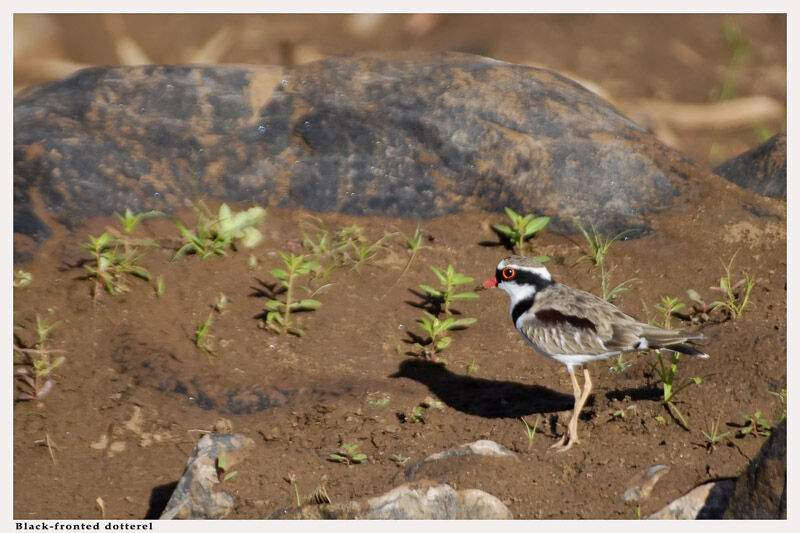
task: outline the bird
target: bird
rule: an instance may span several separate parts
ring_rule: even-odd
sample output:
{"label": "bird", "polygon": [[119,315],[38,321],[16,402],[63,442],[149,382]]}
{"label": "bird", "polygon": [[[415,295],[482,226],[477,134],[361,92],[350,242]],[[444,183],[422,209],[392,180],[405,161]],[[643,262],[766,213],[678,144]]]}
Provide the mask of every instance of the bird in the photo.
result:
{"label": "bird", "polygon": [[[571,378],[574,396],[574,410],[562,438],[550,447],[558,451],[566,451],[578,442],[578,419],[592,389],[592,383],[586,363],[613,357],[624,352],[653,349],[665,349],[707,359],[707,354],[685,343],[707,338],[702,334],[665,329],[638,321],[605,300],[591,293],[556,282],[544,265],[535,259],[514,255],[503,259],[498,263],[494,276],[486,280],[478,289],[500,288],[509,295],[511,319],[522,338],[538,352],[565,365]],[[583,369],[584,385],[580,387],[576,374],[576,369]]]}

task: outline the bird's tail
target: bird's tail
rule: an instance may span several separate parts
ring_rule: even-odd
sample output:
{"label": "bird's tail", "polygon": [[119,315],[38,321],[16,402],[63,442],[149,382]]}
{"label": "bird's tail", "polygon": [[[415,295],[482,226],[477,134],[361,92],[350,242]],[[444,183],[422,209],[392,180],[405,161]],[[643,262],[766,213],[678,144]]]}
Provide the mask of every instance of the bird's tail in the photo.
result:
{"label": "bird's tail", "polygon": [[706,339],[705,335],[698,333],[692,333],[676,330],[667,330],[655,327],[644,332],[650,348],[662,348],[701,358],[708,358],[709,355],[685,343],[688,341],[702,340]]}

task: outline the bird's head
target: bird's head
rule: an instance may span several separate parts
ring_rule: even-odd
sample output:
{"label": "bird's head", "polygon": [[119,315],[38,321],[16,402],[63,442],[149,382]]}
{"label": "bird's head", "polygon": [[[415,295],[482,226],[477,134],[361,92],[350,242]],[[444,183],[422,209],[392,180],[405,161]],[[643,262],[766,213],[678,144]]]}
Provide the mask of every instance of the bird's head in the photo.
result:
{"label": "bird's head", "polygon": [[539,262],[531,258],[520,256],[511,256],[499,261],[494,276],[486,280],[481,287],[485,289],[498,288],[502,289],[510,296],[512,304],[528,298],[532,298],[535,293],[554,283],[552,277],[546,268]]}

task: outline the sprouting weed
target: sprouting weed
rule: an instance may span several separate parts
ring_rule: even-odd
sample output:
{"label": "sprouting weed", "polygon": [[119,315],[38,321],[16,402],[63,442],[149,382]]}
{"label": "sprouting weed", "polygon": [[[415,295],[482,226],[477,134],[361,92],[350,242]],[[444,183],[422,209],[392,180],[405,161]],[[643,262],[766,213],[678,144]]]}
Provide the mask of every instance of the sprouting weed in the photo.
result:
{"label": "sprouting weed", "polygon": [[719,414],[716,421],[712,421],[709,429],[710,433],[701,430],[701,432],[706,439],[706,443],[707,453],[711,454],[714,450],[716,445],[723,439],[727,437],[730,433],[729,431],[719,434],[719,421],[721,414]]}
{"label": "sprouting weed", "polygon": [[57,353],[64,352],[64,350],[53,350],[48,347],[49,338],[51,333],[60,322],[47,323],[37,315],[36,320],[36,327],[37,341],[29,348],[14,345],[13,350],[16,364],[20,366],[15,370],[15,374],[22,383],[23,390],[19,395],[19,400],[35,400],[41,398],[51,391],[54,385],[52,378],[55,372],[67,359],[63,356],[53,357]]}
{"label": "sprouting weed", "polygon": [[404,466],[410,459],[410,457],[403,456],[401,453],[397,453],[399,454],[394,454],[391,458],[391,460],[395,462],[398,466]]}
{"label": "sprouting weed", "polygon": [[693,305],[693,309],[691,315],[692,324],[696,324],[710,320],[709,314],[713,310],[711,305],[703,300],[699,293],[692,289],[688,289],[687,294]]}
{"label": "sprouting weed", "polygon": [[[511,223],[510,225],[502,224],[498,224],[492,225],[492,229],[497,233],[508,240],[514,249],[521,255],[525,255],[525,251],[529,248],[529,241],[547,226],[550,221],[550,217],[535,217],[531,213],[524,216],[520,215],[510,208],[505,206],[504,210]],[[542,263],[549,261],[549,256],[538,255],[533,258]]]}
{"label": "sprouting weed", "polygon": [[449,264],[444,273],[435,267],[430,266],[430,268],[439,280],[441,289],[436,289],[431,286],[423,284],[419,286],[427,295],[439,302],[445,314],[450,316],[452,313],[451,306],[454,300],[473,299],[479,298],[478,294],[470,291],[466,292],[456,293],[456,287],[474,282],[474,278],[462,274],[455,271],[452,265]]}
{"label": "sprouting weed", "polygon": [[217,465],[218,476],[221,481],[227,481],[237,475],[238,471],[229,471],[227,456],[226,452],[223,450],[217,458]]}
{"label": "sprouting weed", "polygon": [[328,458],[329,461],[337,462],[349,465],[361,463],[367,459],[367,457],[365,453],[356,452],[358,445],[352,444],[342,443],[340,451],[330,454]]}
{"label": "sprouting weed", "polygon": [[226,249],[234,246],[235,242],[239,242],[246,248],[254,248],[264,237],[256,227],[266,218],[266,210],[258,206],[234,213],[227,204],[222,204],[216,216],[212,213],[202,201],[194,205],[193,209],[199,218],[194,233],[176,219],[173,221],[186,242],[181,246],[173,257],[173,261],[186,254],[194,253],[200,255],[204,259],[217,255],[226,255]]}
{"label": "sprouting weed", "polygon": [[[663,387],[663,396],[662,403],[666,406],[668,410],[684,429],[689,430],[689,426],[682,414],[673,401],[675,395],[691,385],[698,385],[709,376],[697,377],[691,378],[679,386],[675,386],[675,378],[680,357],[680,353],[667,350],[656,350],[658,366],[649,362],[650,368],[658,375]],[[665,360],[663,351],[672,353],[672,360],[667,364]]]}
{"label": "sprouting weed", "polygon": [[528,439],[528,452],[530,452],[536,435],[539,423],[540,423],[541,417],[537,415],[536,421],[534,423],[533,427],[529,426],[525,419],[521,417],[520,418],[523,423],[525,427],[525,433]]}
{"label": "sprouting weed", "polygon": [[581,231],[590,247],[590,253],[583,255],[578,262],[588,259],[592,261],[593,265],[599,268],[599,274],[603,299],[610,301],[629,289],[629,285],[639,279],[635,278],[629,279],[624,281],[612,288],[611,286],[611,273],[616,269],[616,265],[609,268],[607,265],[606,260],[612,246],[615,242],[626,237],[636,230],[625,230],[609,238],[600,234],[594,222],[590,222],[591,233],[582,225],[577,221],[573,221],[576,227]]}
{"label": "sprouting weed", "polygon": [[684,303],[679,301],[677,297],[674,298],[669,296],[661,296],[661,304],[656,304],[655,308],[662,314],[663,318],[662,327],[665,329],[671,329],[671,320],[673,313],[685,307]]}
{"label": "sprouting weed", "polygon": [[755,285],[755,279],[748,274],[742,279],[734,283],[731,278],[731,274],[733,262],[738,253],[738,249],[733,255],[726,266],[723,262],[723,267],[725,271],[725,276],[721,277],[718,286],[710,288],[726,295],[726,301],[717,301],[710,304],[713,310],[720,309],[727,311],[731,318],[735,320],[742,316],[745,307],[749,304],[753,303],[749,301],[752,290]]}
{"label": "sprouting weed", "polygon": [[89,242],[82,245],[93,257],[94,265],[84,265],[90,277],[96,281],[93,292],[93,300],[97,298],[102,285],[113,297],[130,290],[127,281],[127,276],[132,275],[150,282],[151,276],[147,269],[136,264],[148,253],[139,251],[138,247],[131,245],[126,248],[121,240],[112,237],[107,231],[98,237],[89,236]]}
{"label": "sprouting weed", "polygon": [[13,287],[16,288],[24,288],[28,286],[32,283],[34,278],[32,274],[23,270],[18,270],[14,272]]}
{"label": "sprouting weed", "polygon": [[281,251],[280,255],[286,269],[279,268],[269,271],[278,281],[284,291],[285,301],[274,299],[268,300],[266,305],[265,327],[278,334],[290,333],[300,337],[305,335],[304,330],[294,326],[291,318],[292,312],[312,311],[320,307],[323,303],[311,298],[305,298],[295,301],[295,293],[299,288],[312,296],[329,285],[321,287],[315,291],[306,286],[298,284],[300,278],[309,274],[318,266],[317,261],[308,261],[304,255],[286,254]]}
{"label": "sprouting weed", "polygon": [[771,433],[772,427],[765,418],[762,417],[761,410],[757,410],[753,415],[748,415],[740,411],[740,415],[745,419],[746,423],[745,427],[740,430],[739,434],[742,436],[752,434],[757,437],[760,436],[769,436]]}
{"label": "sprouting weed", "polygon": [[786,407],[787,391],[785,387],[779,392],[773,391],[769,391],[769,393],[778,398],[781,403],[782,409],[782,413],[778,422],[779,423],[786,419],[787,412]]}
{"label": "sprouting weed", "polygon": [[210,364],[214,364],[215,353],[213,347],[212,337],[210,334],[210,329],[213,322],[214,316],[213,312],[209,312],[206,318],[200,318],[198,321],[195,337],[195,341],[196,347],[202,351],[206,356]]}
{"label": "sprouting weed", "polygon": [[447,348],[452,343],[452,337],[447,336],[448,331],[467,328],[478,320],[474,318],[458,318],[450,317],[440,320],[435,316],[428,312],[424,312],[425,316],[417,321],[425,332],[428,334],[428,339],[423,342],[417,342],[413,345],[419,349],[424,357],[431,360],[436,360],[437,354]]}
{"label": "sprouting weed", "polygon": [[402,277],[409,269],[413,260],[420,251],[425,248],[431,248],[422,244],[423,233],[419,224],[418,224],[412,237],[405,235],[403,235],[410,253],[409,258],[399,277]]}

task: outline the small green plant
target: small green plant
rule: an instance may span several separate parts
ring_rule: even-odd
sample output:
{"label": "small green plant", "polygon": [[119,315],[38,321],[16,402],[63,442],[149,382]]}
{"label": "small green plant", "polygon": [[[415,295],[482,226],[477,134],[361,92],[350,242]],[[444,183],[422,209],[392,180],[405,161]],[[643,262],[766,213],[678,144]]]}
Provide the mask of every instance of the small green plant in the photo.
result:
{"label": "small green plant", "polygon": [[67,359],[63,356],[54,357],[54,354],[62,352],[64,350],[52,350],[47,345],[51,333],[60,322],[48,323],[36,315],[36,331],[37,339],[33,346],[29,348],[14,345],[13,350],[16,364],[21,365],[15,370],[15,374],[22,383],[23,389],[19,396],[19,400],[36,400],[41,398],[52,390],[54,383],[51,379],[55,372]]}
{"label": "small green plant", "polygon": [[475,299],[479,298],[478,294],[474,292],[467,292],[455,293],[456,287],[474,282],[474,278],[462,274],[455,271],[452,265],[449,263],[444,273],[435,267],[430,265],[430,268],[439,280],[441,288],[437,289],[431,286],[423,284],[419,286],[427,295],[437,301],[446,315],[452,315],[451,306],[454,300]]}
{"label": "small green plant", "polygon": [[28,286],[32,283],[34,278],[32,274],[23,270],[18,270],[14,272],[13,287],[16,288],[24,288]]}
{"label": "small green plant", "polygon": [[534,423],[533,428],[526,422],[524,418],[520,417],[520,419],[523,423],[525,428],[525,433],[528,439],[528,452],[530,453],[537,432],[538,426],[540,422],[541,417],[537,415],[536,421]]}
{"label": "small green plant", "polygon": [[213,307],[215,311],[221,314],[226,310],[229,303],[228,297],[224,293],[220,293],[220,295],[214,302]]}
{"label": "small green plant", "polygon": [[410,237],[404,234],[403,235],[410,253],[409,258],[404,267],[399,277],[402,277],[409,269],[413,260],[422,249],[431,248],[422,244],[423,233],[419,224],[418,224],[412,237]]}
{"label": "small green plant", "polygon": [[401,453],[397,453],[399,454],[394,454],[391,458],[391,460],[395,462],[398,466],[404,466],[410,459],[410,457],[403,456]]}
{"label": "small green plant", "polygon": [[390,395],[386,393],[376,392],[372,392],[367,394],[366,401],[368,404],[377,407],[382,407],[387,405],[390,403],[391,399]]}
{"label": "small green plant", "polygon": [[631,405],[617,410],[612,413],[612,419],[626,419],[627,415],[627,411],[636,410],[636,405]]}
{"label": "small green plant", "polygon": [[360,464],[368,458],[365,453],[356,452],[358,445],[352,444],[342,443],[340,451],[330,454],[328,460],[333,462],[337,462],[349,465],[356,464]]}
{"label": "small green plant", "polygon": [[716,445],[723,439],[727,437],[730,433],[729,431],[719,434],[719,421],[721,414],[721,412],[715,421],[712,421],[709,429],[710,433],[701,430],[701,432],[706,439],[706,445],[707,453],[711,454],[714,450]]}
{"label": "small green plant", "polygon": [[202,201],[192,207],[198,218],[196,231],[191,231],[177,219],[173,220],[181,234],[186,241],[178,250],[172,260],[176,260],[186,254],[194,253],[200,255],[204,259],[217,255],[226,255],[226,249],[234,246],[237,241],[247,248],[255,247],[264,237],[256,227],[260,224],[266,216],[266,210],[261,207],[253,207],[246,210],[234,213],[227,204],[222,204],[216,217]]}
{"label": "small green plant", "polygon": [[223,450],[217,458],[217,468],[218,474],[220,481],[227,481],[234,477],[239,472],[235,471],[229,471],[229,470],[226,452]]}
{"label": "small green plant", "polygon": [[614,359],[614,363],[609,369],[610,371],[615,372],[623,372],[628,368],[633,365],[633,363],[624,359],[624,354],[620,352]]}
{"label": "small green plant", "polygon": [[417,321],[423,329],[428,334],[428,338],[424,343],[418,342],[414,343],[414,346],[421,351],[423,356],[427,359],[436,360],[436,356],[450,345],[452,341],[452,337],[447,336],[447,333],[452,330],[464,329],[475,323],[478,320],[474,318],[458,318],[450,317],[440,320],[435,316],[428,312],[424,312],[425,316]]}
{"label": "small green plant", "polygon": [[296,477],[293,473],[288,476],[289,477],[283,478],[290,483],[293,488],[295,495],[297,508],[299,509],[302,507],[302,503]]}
{"label": "small green plant", "polygon": [[625,230],[609,238],[600,234],[594,222],[590,222],[591,234],[579,221],[573,221],[576,227],[581,231],[590,247],[590,253],[582,256],[578,261],[591,260],[594,265],[599,268],[599,274],[603,299],[610,301],[629,289],[629,285],[639,279],[634,278],[626,280],[612,288],[611,285],[611,274],[616,269],[616,265],[609,268],[606,262],[608,255],[613,244],[617,241],[626,237],[636,230]]}
{"label": "small green plant", "polygon": [[156,277],[156,286],[155,290],[157,298],[161,298],[163,296],[165,288],[165,282],[162,274]]}
{"label": "small green plant", "polygon": [[662,314],[663,318],[662,327],[665,329],[671,329],[671,320],[673,313],[685,307],[685,304],[676,297],[665,296],[661,296],[661,304],[656,304],[655,308]]}
{"label": "small green plant", "polygon": [[779,423],[786,419],[787,412],[786,409],[786,388],[784,388],[779,392],[773,391],[769,391],[769,393],[775,396],[780,400],[782,407],[782,413],[779,419],[778,423]]}
{"label": "small green plant", "polygon": [[213,312],[209,312],[206,318],[199,318],[195,335],[195,341],[196,347],[202,351],[207,358],[209,363],[213,365],[215,354],[213,347],[212,337],[210,334],[210,330],[214,317]]}
{"label": "small green plant", "polygon": [[309,287],[298,284],[299,278],[307,275],[319,265],[316,261],[307,260],[305,255],[286,254],[281,251],[280,255],[286,269],[277,268],[269,271],[277,280],[284,291],[285,301],[270,299],[266,304],[265,327],[278,334],[290,333],[300,337],[305,335],[304,330],[294,326],[291,320],[292,312],[312,311],[320,307],[322,303],[311,298],[306,298],[295,301],[295,293],[299,289],[313,296],[325,286],[312,292]]}
{"label": "small green plant", "polygon": [[127,276],[132,275],[150,282],[151,276],[147,269],[136,264],[146,255],[146,251],[141,253],[137,247],[130,244],[126,245],[121,241],[112,237],[107,231],[98,237],[89,236],[89,242],[82,245],[93,257],[94,265],[84,265],[89,274],[89,278],[93,278],[95,282],[92,298],[96,300],[102,285],[113,297],[130,290],[127,281]]}
{"label": "small green plant", "polygon": [[153,210],[141,213],[134,213],[130,208],[126,208],[123,216],[115,212],[114,214],[119,220],[122,226],[122,232],[124,235],[131,236],[134,231],[141,221],[146,219],[161,216],[165,216],[163,212]]}
{"label": "small green plant", "polygon": [[[688,424],[682,414],[673,401],[674,396],[691,385],[698,385],[709,376],[697,377],[693,377],[676,387],[675,378],[680,358],[680,353],[667,350],[656,350],[658,366],[652,363],[648,363],[650,367],[659,378],[663,387],[663,397],[662,402],[670,413],[679,423],[684,429],[689,430]],[[670,352],[672,357],[668,364],[665,361],[664,352]]]}
{"label": "small green plant", "polygon": [[749,415],[740,411],[740,415],[745,419],[746,423],[745,427],[742,428],[739,433],[742,437],[751,434],[757,437],[760,436],[769,436],[771,433],[772,427],[765,418],[762,417],[761,410],[757,410],[753,415]]}
{"label": "small green plant", "polygon": [[[550,217],[536,217],[532,214],[528,214],[523,216],[517,213],[509,207],[503,208],[510,221],[510,225],[504,224],[498,224],[492,225],[492,229],[497,233],[508,240],[516,251],[521,255],[525,255],[526,250],[530,248],[529,241],[533,238],[548,225],[550,221]],[[550,257],[542,255],[538,255],[533,258],[542,263],[549,261]]]}
{"label": "small green plant", "polygon": [[472,375],[476,373],[479,367],[477,364],[476,357],[473,356],[471,363],[467,366],[467,373],[468,375]]}
{"label": "small green plant", "polygon": [[692,289],[688,289],[687,294],[693,305],[693,309],[691,315],[692,324],[698,324],[710,320],[710,313],[713,309],[712,305],[704,301],[698,292]]}
{"label": "small green plant", "polygon": [[334,268],[348,264],[352,264],[355,269],[361,264],[372,259],[380,249],[385,247],[385,241],[394,234],[386,233],[380,238],[370,244],[363,227],[356,225],[343,227],[333,234],[325,228],[318,218],[308,215],[298,221],[303,235],[302,245],[309,255],[314,256],[320,260],[314,270],[315,277],[325,279]]}
{"label": "small green plant", "polygon": [[[755,285],[755,280],[748,274],[742,279],[734,283],[731,278],[731,274],[733,262],[738,253],[738,249],[733,255],[726,266],[723,262],[723,267],[725,271],[725,276],[721,277],[718,286],[710,288],[722,293],[726,296],[726,300],[714,302],[711,305],[714,310],[719,308],[725,310],[734,321],[742,315],[745,308],[748,304],[753,304],[749,301],[751,292]],[[739,290],[743,288],[743,292]]]}

